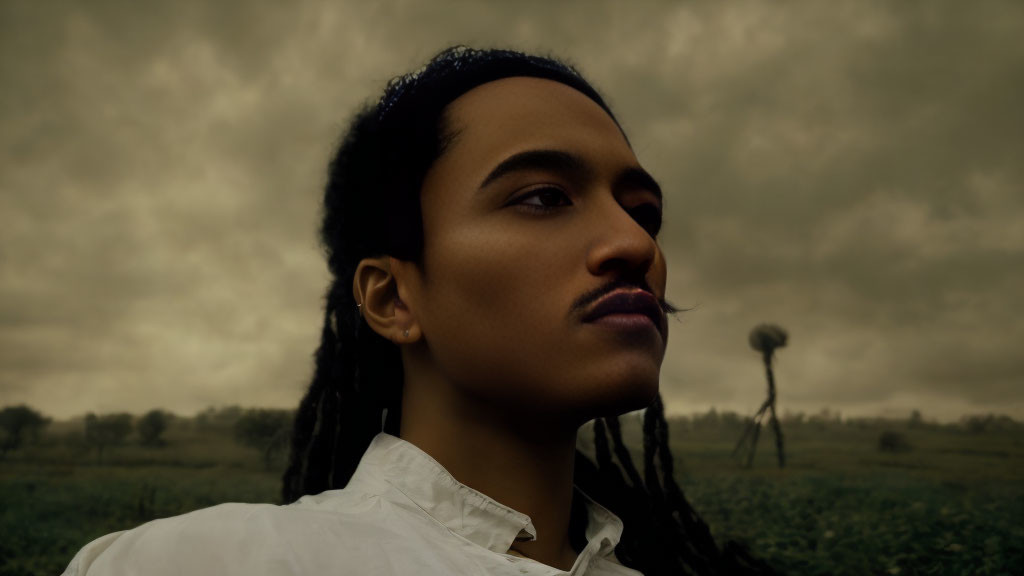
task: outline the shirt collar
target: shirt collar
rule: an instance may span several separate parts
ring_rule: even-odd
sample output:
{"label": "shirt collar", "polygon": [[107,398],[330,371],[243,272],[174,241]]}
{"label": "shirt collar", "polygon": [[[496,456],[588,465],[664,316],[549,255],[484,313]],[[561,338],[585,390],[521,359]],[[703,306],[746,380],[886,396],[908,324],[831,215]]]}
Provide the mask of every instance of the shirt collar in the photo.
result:
{"label": "shirt collar", "polygon": [[[536,529],[528,516],[500,503],[484,494],[457,481],[448,471],[429,455],[410,442],[382,431],[370,443],[349,483],[350,487],[378,493],[381,480],[406,496],[412,503],[453,532],[489,550],[504,554],[515,541],[528,541],[536,539]],[[620,540],[623,525],[619,518],[574,486],[577,495],[582,497],[587,509],[588,523],[585,533],[588,543],[587,547],[595,556],[609,556]]]}

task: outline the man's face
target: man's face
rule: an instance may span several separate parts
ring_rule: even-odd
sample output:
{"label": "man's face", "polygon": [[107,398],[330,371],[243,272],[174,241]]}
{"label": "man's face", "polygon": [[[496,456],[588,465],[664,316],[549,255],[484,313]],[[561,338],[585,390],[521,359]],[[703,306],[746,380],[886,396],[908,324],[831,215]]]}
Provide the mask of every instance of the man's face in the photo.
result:
{"label": "man's face", "polygon": [[410,293],[426,346],[440,374],[470,397],[492,407],[577,421],[643,408],[656,396],[668,327],[663,315],[647,325],[639,316],[606,316],[602,322],[584,322],[596,299],[615,281],[634,294],[639,287],[664,298],[667,266],[654,236],[661,221],[660,191],[644,172],[614,121],[591,99],[564,84],[542,79],[515,76],[481,85],[448,105],[446,127],[456,138],[428,173],[421,193],[424,234],[423,273]]}

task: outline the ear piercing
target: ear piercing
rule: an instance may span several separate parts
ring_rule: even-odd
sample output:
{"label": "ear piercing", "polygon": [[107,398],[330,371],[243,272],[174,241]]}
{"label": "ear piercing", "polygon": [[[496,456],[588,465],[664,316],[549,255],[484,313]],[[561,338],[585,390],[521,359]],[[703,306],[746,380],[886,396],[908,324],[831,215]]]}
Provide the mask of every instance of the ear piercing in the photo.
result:
{"label": "ear piercing", "polygon": [[403,331],[403,336],[407,338],[408,336],[409,338],[409,330],[407,329]]}

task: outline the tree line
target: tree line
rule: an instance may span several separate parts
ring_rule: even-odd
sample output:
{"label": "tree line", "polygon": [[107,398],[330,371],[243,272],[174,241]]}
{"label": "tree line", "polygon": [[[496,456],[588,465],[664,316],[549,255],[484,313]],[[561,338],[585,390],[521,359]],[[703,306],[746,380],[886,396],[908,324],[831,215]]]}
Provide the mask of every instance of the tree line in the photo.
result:
{"label": "tree line", "polygon": [[[167,446],[166,432],[173,421],[186,421],[198,430],[230,435],[238,444],[256,451],[268,470],[276,458],[285,452],[288,444],[294,413],[288,410],[242,408],[238,406],[209,408],[186,420],[165,410],[153,409],[138,417],[128,413],[87,414],[80,430],[87,447],[95,452],[97,462],[101,463],[110,448],[127,444],[133,432],[139,445],[156,450]],[[920,411],[915,410],[906,419],[878,418],[844,418],[839,412],[823,409],[819,413],[807,415],[801,412],[781,414],[780,421],[788,428],[796,430],[806,427],[816,430],[847,428],[874,429],[941,429],[969,434],[1018,431],[1024,430],[1024,423],[1005,415],[983,414],[965,416],[958,422],[942,424],[925,420]],[[53,420],[25,404],[0,408],[0,459],[37,441]],[[704,413],[669,417],[673,429],[682,432],[717,432],[730,435],[742,430],[751,419],[731,411],[719,411],[712,408]],[[902,446],[895,437],[880,438],[880,448],[897,450]]]}
{"label": "tree line", "polygon": [[[294,415],[293,411],[276,409],[243,409],[234,405],[223,409],[208,409],[195,417],[194,422],[201,429],[228,428],[238,444],[258,451],[267,469],[271,468],[273,460],[287,448]],[[87,446],[96,452],[97,463],[102,464],[104,455],[111,447],[124,445],[133,432],[137,435],[139,445],[159,450],[168,444],[164,436],[171,421],[179,417],[165,410],[153,409],[138,418],[129,413],[87,414],[83,422],[83,438]],[[33,408],[23,404],[0,409],[0,459],[37,441],[53,420]]]}

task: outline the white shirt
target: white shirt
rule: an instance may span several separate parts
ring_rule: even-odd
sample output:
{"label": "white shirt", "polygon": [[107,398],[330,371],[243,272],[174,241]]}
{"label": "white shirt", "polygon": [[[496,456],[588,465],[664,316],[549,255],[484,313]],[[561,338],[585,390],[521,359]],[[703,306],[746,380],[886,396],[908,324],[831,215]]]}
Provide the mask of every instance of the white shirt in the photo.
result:
{"label": "white shirt", "polygon": [[117,532],[99,538],[78,551],[63,576],[178,575],[256,576],[267,575],[503,575],[642,576],[640,572],[621,566],[613,556],[623,528],[621,520],[575,487],[587,507],[586,545],[569,572],[507,553],[514,541],[536,540],[536,530],[530,518],[459,482],[433,458],[408,441],[383,432],[374,437],[346,488],[304,497],[289,505],[227,503],[168,518],[155,520],[128,531]]}

